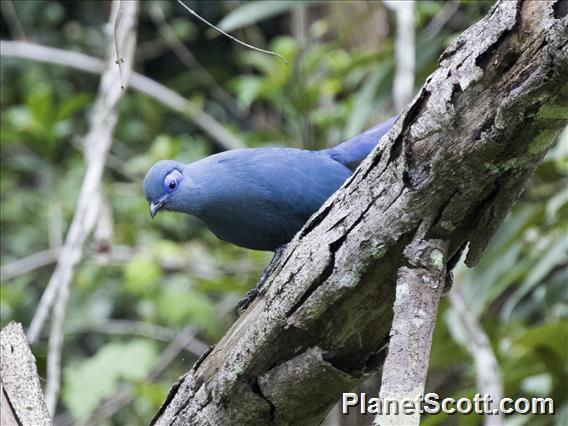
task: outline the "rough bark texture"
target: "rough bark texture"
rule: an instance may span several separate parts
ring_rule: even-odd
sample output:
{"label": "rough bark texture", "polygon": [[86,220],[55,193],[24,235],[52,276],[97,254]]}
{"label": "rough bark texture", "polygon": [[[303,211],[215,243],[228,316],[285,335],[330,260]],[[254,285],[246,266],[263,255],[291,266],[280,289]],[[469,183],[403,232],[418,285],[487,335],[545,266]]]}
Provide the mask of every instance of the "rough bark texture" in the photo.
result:
{"label": "rough bark texture", "polygon": [[[436,321],[438,308],[446,283],[447,243],[442,240],[427,240],[419,228],[413,242],[406,247],[404,254],[409,266],[404,266],[399,269],[394,306],[394,315],[391,328],[387,357],[384,364],[379,396],[383,401],[390,400],[400,401],[404,399],[414,400],[417,408],[419,396],[424,394],[424,389],[429,363],[431,344]],[[405,426],[418,425],[420,417],[417,411],[407,414],[402,410],[393,413],[386,409],[377,415],[372,425],[401,425]],[[429,229],[427,225],[422,229]]]}
{"label": "rough bark texture", "polygon": [[381,367],[391,327],[395,286],[400,269],[412,267],[403,252],[415,240],[441,240],[446,248],[449,268],[455,257],[468,242],[467,264],[473,265],[479,260],[494,232],[524,188],[535,169],[568,121],[568,24],[566,1],[501,1],[492,8],[487,17],[464,32],[440,57],[440,68],[430,76],[412,103],[351,179],[315,214],[290,244],[265,287],[265,291],[209,353],[175,384],[155,420],[156,424],[318,424],[340,396]]}
{"label": "rough bark texture", "polygon": [[51,425],[51,420],[41,388],[37,371],[35,358],[31,352],[23,329],[20,323],[11,322],[3,328],[0,334],[1,350],[0,363],[1,393],[0,397],[2,410],[0,416],[2,425]]}

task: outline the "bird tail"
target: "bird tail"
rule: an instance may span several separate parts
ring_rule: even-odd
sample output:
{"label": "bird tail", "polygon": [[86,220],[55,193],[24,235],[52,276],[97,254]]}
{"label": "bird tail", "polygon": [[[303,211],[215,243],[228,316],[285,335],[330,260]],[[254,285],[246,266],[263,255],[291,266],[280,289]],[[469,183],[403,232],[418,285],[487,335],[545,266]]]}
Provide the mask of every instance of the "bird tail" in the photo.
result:
{"label": "bird tail", "polygon": [[350,169],[353,170],[361,163],[374,148],[380,140],[390,129],[398,117],[393,117],[379,124],[356,136],[332,148],[322,150],[335,160],[343,164]]}

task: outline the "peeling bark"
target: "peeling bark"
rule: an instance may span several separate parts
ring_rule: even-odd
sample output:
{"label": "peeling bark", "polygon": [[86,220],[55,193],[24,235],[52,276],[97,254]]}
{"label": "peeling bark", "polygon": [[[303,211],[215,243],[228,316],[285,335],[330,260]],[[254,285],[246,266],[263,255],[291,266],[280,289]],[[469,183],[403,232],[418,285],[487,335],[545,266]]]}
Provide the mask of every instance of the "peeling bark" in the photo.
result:
{"label": "peeling bark", "polygon": [[348,391],[382,366],[391,327],[397,277],[414,267],[405,253],[411,243],[434,241],[443,248],[443,268],[455,262],[455,255],[468,243],[467,263],[471,266],[479,260],[495,231],[525,187],[538,164],[568,121],[568,19],[561,1],[524,2],[520,1],[499,1],[485,18],[464,32],[442,55],[439,69],[430,76],[414,100],[379,145],[341,189],[315,214],[289,245],[259,297],[213,349],[176,384],[154,420],[158,425],[209,424],[312,424],[320,422],[342,392]]}

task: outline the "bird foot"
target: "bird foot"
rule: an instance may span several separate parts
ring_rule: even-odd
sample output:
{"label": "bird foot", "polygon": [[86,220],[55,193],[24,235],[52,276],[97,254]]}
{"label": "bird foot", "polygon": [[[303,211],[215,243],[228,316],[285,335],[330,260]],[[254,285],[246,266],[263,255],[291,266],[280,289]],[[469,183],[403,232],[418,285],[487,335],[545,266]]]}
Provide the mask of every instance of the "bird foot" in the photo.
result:
{"label": "bird foot", "polygon": [[256,286],[252,289],[247,292],[244,298],[241,299],[237,304],[235,308],[235,312],[237,316],[240,316],[250,305],[257,297],[259,295],[264,283],[273,272],[285,249],[287,245],[283,245],[276,249],[273,257],[268,266],[264,270]]}
{"label": "bird foot", "polygon": [[256,298],[260,292],[258,288],[255,287],[247,292],[245,296],[236,304],[235,311],[235,315],[239,316],[245,311]]}

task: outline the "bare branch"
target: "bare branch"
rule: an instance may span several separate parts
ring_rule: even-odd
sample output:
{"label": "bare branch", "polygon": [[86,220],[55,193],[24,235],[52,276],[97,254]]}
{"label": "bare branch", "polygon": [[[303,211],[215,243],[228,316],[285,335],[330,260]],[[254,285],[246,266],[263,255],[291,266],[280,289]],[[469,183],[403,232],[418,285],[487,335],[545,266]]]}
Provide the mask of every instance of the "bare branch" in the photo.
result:
{"label": "bare branch", "polygon": [[[502,399],[503,395],[503,386],[501,369],[494,353],[491,347],[490,341],[476,315],[468,306],[464,298],[462,287],[456,284],[452,289],[449,295],[452,310],[454,311],[466,335],[464,344],[474,361],[476,373],[477,391],[482,394],[490,394],[492,401],[498,401]],[[502,414],[486,417],[484,424],[494,426],[499,426],[504,424],[504,420]]]}
{"label": "bare branch", "polygon": [[[164,105],[180,113],[186,117],[221,147],[226,150],[244,147],[244,143],[229,132],[213,117],[200,109],[192,105],[191,102],[174,91],[151,79],[138,73],[132,73],[128,82],[130,87],[153,98]],[[0,45],[0,55],[4,57],[15,57],[70,67],[91,73],[99,74],[104,70],[104,64],[102,60],[81,53],[39,45],[34,43],[9,41],[1,40]]]}
{"label": "bare branch", "polygon": [[4,426],[10,412],[15,419],[14,425],[50,425],[51,421],[41,388],[37,371],[36,361],[29,347],[22,327],[20,323],[11,322],[3,328],[0,334],[1,349],[0,354],[0,370],[2,401],[1,423]]}
{"label": "bare branch", "polygon": [[[157,259],[161,267],[169,271],[182,271],[193,276],[210,280],[217,280],[226,274],[255,274],[262,271],[262,267],[247,260],[240,260],[219,264],[213,257],[209,257],[205,251],[199,250],[197,255],[189,257],[185,254],[175,257],[170,256]],[[3,281],[7,281],[45,266],[48,266],[56,262],[61,249],[53,249],[41,251],[6,264],[1,267],[1,276]],[[130,261],[137,255],[145,250],[141,247],[113,245],[108,254],[108,262],[117,265],[121,265]],[[95,257],[95,261],[99,263],[97,257],[98,252],[86,251],[86,255]],[[90,260],[86,257],[85,262]]]}
{"label": "bare branch", "polygon": [[[136,335],[164,342],[170,342],[176,338],[176,333],[173,329],[149,323],[139,321],[121,320],[111,320],[113,319],[92,323],[93,322],[74,325],[70,325],[66,320],[65,334],[69,334],[91,332],[114,335],[125,335],[129,336]],[[205,343],[198,338],[194,337],[184,348],[187,352],[199,356],[209,347]]]}
{"label": "bare branch", "polygon": [[396,111],[399,112],[408,104],[414,94],[415,74],[415,30],[414,7],[414,0],[400,1],[385,0],[385,4],[390,8],[394,10],[396,14],[397,24],[395,47],[396,70],[393,87],[393,97]]}
{"label": "bare branch", "polygon": [[[403,251],[409,265],[399,268],[394,307],[394,313],[388,346],[388,354],[384,363],[380,391],[381,400],[393,399],[399,401],[404,399],[415,400],[416,407],[420,406],[418,396],[423,395],[430,357],[431,341],[436,322],[438,306],[445,286],[445,266],[447,262],[447,244],[440,240],[424,240],[424,235],[420,231],[413,242]],[[408,416],[403,412],[378,415],[372,425],[399,425],[403,426],[418,425],[421,420],[417,411]]]}
{"label": "bare branch", "polygon": [[256,47],[244,42],[229,34],[219,28],[202,17],[198,14],[192,9],[186,5],[180,0],[177,2],[183,7],[191,14],[206,24],[225,36],[238,43],[246,47],[259,52],[271,55],[276,56],[282,60],[286,64],[288,64],[287,60],[281,55],[277,53],[272,51],[266,50]]}
{"label": "bare branch", "polygon": [[125,90],[125,83],[122,66],[124,62],[124,58],[120,54],[119,44],[118,39],[118,30],[123,11],[123,4],[121,0],[119,2],[119,6],[118,12],[116,18],[114,22],[114,34],[113,39],[115,47],[116,59],[115,63],[116,63],[119,69],[119,72],[121,84],[121,90]]}
{"label": "bare branch", "polygon": [[18,16],[17,11],[12,0],[4,0],[0,2],[1,11],[6,23],[13,38],[21,40],[26,40],[26,35],[20,20]]}
{"label": "bare branch", "polygon": [[[146,377],[146,381],[150,383],[154,382],[167,368],[172,363],[182,350],[196,340],[196,335],[202,330],[189,326],[181,330],[177,335],[163,351],[158,359]],[[134,395],[130,389],[122,389],[117,392],[100,405],[93,413],[86,424],[92,426],[100,424],[124,407],[133,401]],[[234,303],[230,298],[218,307],[222,318],[233,312],[234,308]],[[206,347],[198,355],[203,355],[208,348]]]}
{"label": "bare branch", "polygon": [[[48,373],[46,399],[50,412],[54,414],[60,386],[60,374],[61,352],[63,341],[63,325],[70,285],[73,278],[74,269],[81,259],[84,245],[94,226],[100,207],[100,199],[99,194],[106,156],[112,142],[112,134],[117,118],[116,106],[122,95],[122,91],[117,89],[120,82],[119,70],[112,66],[112,56],[109,51],[106,69],[103,73],[89,132],[85,138],[85,154],[87,166],[79,197],[75,214],[58,259],[56,267],[43,294],[28,331],[28,337],[31,343],[35,342],[39,337],[52,305],[56,301],[54,309],[54,318],[52,322],[49,342]],[[134,53],[137,1],[126,2],[124,22],[116,34],[118,44],[125,53],[125,74],[129,73]],[[111,16],[111,23],[116,19],[120,5],[119,1],[114,1]]]}
{"label": "bare branch", "polygon": [[50,265],[56,261],[60,250],[58,249],[47,249],[49,250],[44,250],[14,261],[10,263],[3,265],[0,270],[0,274],[2,281],[7,281],[19,276],[33,271],[44,266]]}
{"label": "bare branch", "polygon": [[233,114],[240,119],[254,119],[241,108],[231,95],[224,90],[206,68],[202,66],[193,54],[177,36],[175,31],[168,23],[158,2],[155,6],[150,8],[150,16],[154,22],[161,36],[169,47],[181,62],[189,69],[193,70],[193,75],[201,84],[210,89],[211,96],[228,109]]}
{"label": "bare branch", "polygon": [[99,264],[108,264],[111,255],[112,249],[111,243],[113,238],[113,215],[111,206],[104,188],[101,184],[98,195],[100,202],[100,207],[96,225],[94,231],[95,253],[96,259]]}
{"label": "bare branch", "polygon": [[424,29],[423,32],[428,40],[432,39],[444,28],[447,23],[454,15],[458,11],[460,4],[459,0],[451,0],[445,4],[444,8],[438,13],[437,13]]}

